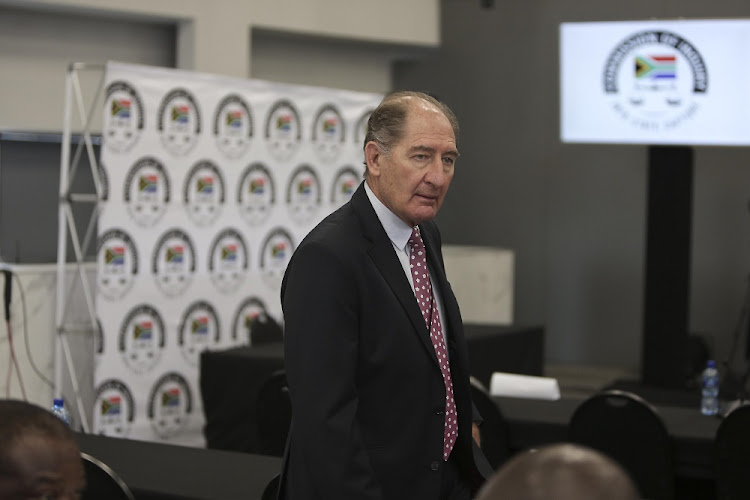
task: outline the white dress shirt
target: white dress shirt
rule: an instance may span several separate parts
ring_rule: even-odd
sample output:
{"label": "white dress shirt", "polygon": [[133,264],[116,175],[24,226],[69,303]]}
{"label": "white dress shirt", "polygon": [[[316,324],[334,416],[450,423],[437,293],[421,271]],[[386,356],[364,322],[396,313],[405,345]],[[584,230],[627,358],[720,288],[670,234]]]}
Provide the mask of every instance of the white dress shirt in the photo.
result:
{"label": "white dress shirt", "polygon": [[[371,189],[367,182],[365,182],[365,190],[369,200],[375,211],[377,216],[391,241],[395,252],[401,264],[413,291],[414,287],[413,279],[410,267],[410,249],[408,241],[411,236],[413,228],[409,226],[380,201]],[[443,336],[447,352],[447,326],[440,293],[430,275],[433,293],[441,323]]]}

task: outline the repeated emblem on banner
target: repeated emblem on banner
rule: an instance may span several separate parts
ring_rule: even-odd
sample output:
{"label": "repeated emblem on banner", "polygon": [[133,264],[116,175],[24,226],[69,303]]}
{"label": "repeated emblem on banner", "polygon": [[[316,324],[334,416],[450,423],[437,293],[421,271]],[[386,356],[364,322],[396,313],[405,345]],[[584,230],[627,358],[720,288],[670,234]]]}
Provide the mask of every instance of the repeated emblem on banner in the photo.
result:
{"label": "repeated emblem on banner", "polygon": [[194,395],[183,374],[175,372],[170,372],[158,379],[151,389],[148,401],[148,418],[154,430],[160,438],[167,439],[175,436],[188,424],[193,408]]}
{"label": "repeated emblem on banner", "polygon": [[251,326],[257,319],[267,314],[266,307],[262,300],[256,297],[248,297],[239,305],[234,315],[233,326],[231,332],[233,340],[240,343],[252,343],[251,338]]}
{"label": "repeated emblem on banner", "polygon": [[152,227],[159,221],[166,211],[170,200],[170,183],[169,176],[165,167],[157,158],[148,156],[138,160],[128,171],[123,186],[123,200],[129,214],[136,224],[143,227]]}
{"label": "repeated emblem on banner", "polygon": [[224,98],[216,109],[213,131],[218,149],[226,158],[233,159],[242,157],[249,148],[253,135],[253,117],[248,103],[240,96],[235,93]]}
{"label": "repeated emblem on banner", "polygon": [[275,204],[275,193],[276,187],[269,169],[261,163],[253,163],[244,169],[239,179],[237,202],[241,217],[251,226],[260,226],[268,219]]}
{"label": "repeated emblem on banner", "polygon": [[322,188],[317,172],[309,165],[302,165],[295,169],[291,176],[286,189],[286,203],[291,220],[300,225],[308,222],[316,218],[321,204]]}
{"label": "repeated emblem on banner", "polygon": [[201,115],[193,94],[182,87],[168,92],[161,102],[157,116],[158,124],[158,129],[162,143],[167,151],[178,157],[187,155],[197,144],[201,130]]}
{"label": "repeated emblem on banner", "polygon": [[283,274],[298,243],[320,220],[349,199],[364,177],[362,145],[367,119],[382,95],[247,80],[118,63],[107,64],[101,158],[98,175],[99,201],[96,314],[98,320],[95,369],[94,433],[203,446],[203,415],[198,385],[201,352],[253,344],[251,325],[270,318],[283,325],[279,295]]}
{"label": "repeated emblem on banner", "polygon": [[192,167],[185,178],[183,193],[184,202],[188,215],[194,223],[200,226],[207,226],[213,224],[220,216],[225,200],[225,183],[224,178],[218,166],[209,160],[201,160]]}
{"label": "repeated emblem on banner", "polygon": [[105,106],[105,126],[107,136],[104,140],[106,147],[117,152],[125,152],[131,149],[137,142],[144,127],[144,110],[142,101],[139,95],[131,85],[124,81],[115,81],[108,85]]}
{"label": "repeated emblem on banner", "polygon": [[115,379],[107,379],[98,385],[95,392],[94,414],[94,426],[100,434],[116,437],[129,437],[131,426],[135,416],[135,408],[132,392],[123,381]]}
{"label": "repeated emblem on banner", "polygon": [[313,122],[312,141],[316,152],[323,163],[332,163],[338,158],[344,145],[346,131],[345,124],[341,115],[336,106],[329,104],[325,104],[317,113]]}

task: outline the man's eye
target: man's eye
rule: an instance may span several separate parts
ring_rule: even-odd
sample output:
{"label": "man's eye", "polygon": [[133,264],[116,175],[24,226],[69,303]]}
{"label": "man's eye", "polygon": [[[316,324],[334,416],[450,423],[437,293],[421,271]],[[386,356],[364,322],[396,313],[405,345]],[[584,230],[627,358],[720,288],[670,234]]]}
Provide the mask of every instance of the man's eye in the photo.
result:
{"label": "man's eye", "polygon": [[443,162],[448,165],[453,165],[455,162],[455,158],[451,157],[445,157],[444,159],[443,157]]}

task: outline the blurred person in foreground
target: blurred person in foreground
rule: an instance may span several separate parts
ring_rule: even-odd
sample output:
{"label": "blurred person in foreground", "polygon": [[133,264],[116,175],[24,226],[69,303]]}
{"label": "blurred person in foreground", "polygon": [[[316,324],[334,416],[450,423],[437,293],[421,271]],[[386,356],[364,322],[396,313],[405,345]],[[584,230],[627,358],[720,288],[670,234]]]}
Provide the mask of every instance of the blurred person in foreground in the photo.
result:
{"label": "blurred person in foreground", "polygon": [[0,400],[0,500],[24,500],[33,499],[56,500],[71,500],[80,498],[85,486],[85,475],[78,446],[71,431],[65,423],[45,409],[26,402],[14,400]]}
{"label": "blurred person in foreground", "polygon": [[623,468],[613,460],[595,450],[574,444],[555,444],[519,454],[508,461],[492,476],[481,490],[476,500],[636,500],[640,498],[634,483]]}
{"label": "blurred person in foreground", "polygon": [[282,469],[279,499],[295,500],[470,500],[491,470],[472,436],[478,435],[470,394],[468,358],[459,307],[445,274],[440,235],[434,221],[451,181],[458,156],[458,123],[451,109],[432,97],[418,92],[398,92],[387,95],[369,118],[364,145],[366,177],[348,203],[322,221],[300,244],[289,263],[282,285],[281,296],[285,322],[285,360],[293,417]]}

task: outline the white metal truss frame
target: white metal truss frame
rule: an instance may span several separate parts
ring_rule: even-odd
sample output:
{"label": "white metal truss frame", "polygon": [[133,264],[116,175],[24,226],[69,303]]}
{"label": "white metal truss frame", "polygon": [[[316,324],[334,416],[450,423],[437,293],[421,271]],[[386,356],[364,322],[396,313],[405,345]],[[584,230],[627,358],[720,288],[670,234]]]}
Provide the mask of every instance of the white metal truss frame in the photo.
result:
{"label": "white metal truss frame", "polygon": [[[86,276],[84,259],[88,249],[95,237],[94,231],[99,214],[102,189],[97,160],[93,147],[91,128],[93,114],[101,111],[101,99],[106,73],[104,64],[71,63],[68,68],[66,78],[60,169],[60,179],[58,221],[58,244],[55,328],[55,381],[54,397],[62,397],[63,374],[66,367],[70,378],[82,432],[89,432],[88,413],[81,398],[78,379],[69,344],[67,334],[80,329],[80,325],[74,326],[67,322],[67,314],[73,288],[76,284],[76,277],[67,282],[67,243],[69,234],[75,256],[75,266],[87,306],[92,332],[98,329],[93,295]],[[87,156],[95,186],[96,193],[71,193],[77,169],[84,152]],[[77,203],[94,204],[88,225],[82,239],[75,223],[72,206]],[[86,99],[80,83],[79,75],[83,72],[100,74],[100,79],[94,95]],[[74,152],[71,156],[74,116],[78,119],[82,132]]]}

